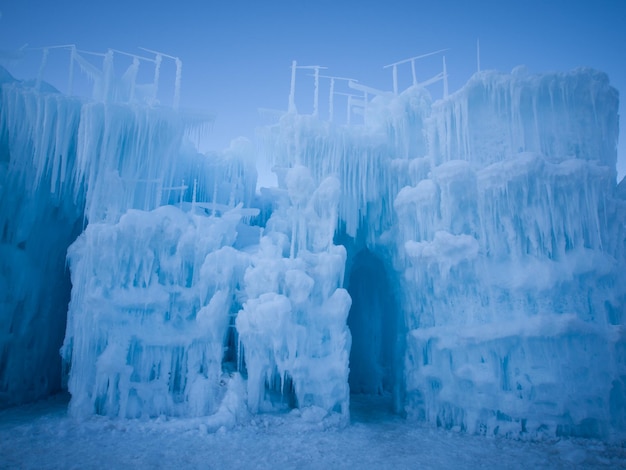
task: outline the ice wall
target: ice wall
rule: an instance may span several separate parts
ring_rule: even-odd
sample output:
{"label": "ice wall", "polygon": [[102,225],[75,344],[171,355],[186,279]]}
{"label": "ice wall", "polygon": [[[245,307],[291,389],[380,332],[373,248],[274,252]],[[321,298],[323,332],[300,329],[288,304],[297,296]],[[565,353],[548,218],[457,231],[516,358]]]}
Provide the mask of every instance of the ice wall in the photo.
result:
{"label": "ice wall", "polygon": [[518,70],[511,75],[480,73],[450,99],[435,103],[428,123],[430,174],[416,184],[401,189],[394,202],[398,220],[396,267],[403,273],[404,312],[408,331],[406,357],[406,408],[409,415],[443,426],[484,434],[541,435],[623,436],[624,428],[624,294],[624,206],[614,199],[617,131],[617,94],[603,74],[588,70],[529,77]]}
{"label": "ice wall", "polygon": [[61,365],[58,350],[63,338],[70,289],[69,274],[65,267],[65,249],[81,231],[83,202],[73,197],[72,172],[77,150],[77,136],[81,110],[81,102],[63,97],[57,93],[40,94],[14,80],[1,68],[3,79],[0,100],[0,372],[0,408],[38,399],[61,389]]}
{"label": "ice wall", "polygon": [[363,126],[340,127],[290,112],[261,132],[262,155],[275,165],[280,185],[255,196],[254,146],[242,139],[220,155],[202,156],[183,141],[197,120],[160,108],[97,102],[85,103],[4,79],[0,117],[0,190],[2,194],[2,294],[0,374],[3,405],[40,396],[59,387],[58,362],[47,363],[61,343],[67,288],[62,254],[84,226],[85,230],[67,252],[73,287],[62,354],[69,367],[70,410],[78,416],[96,413],[119,417],[207,416],[231,423],[246,413],[306,408],[315,420],[334,414],[347,422],[350,392],[394,394],[396,409],[435,425],[489,435],[530,436],[580,435],[622,440],[626,429],[625,311],[626,206],[615,183],[618,96],[605,75],[588,69],[533,77],[519,68],[509,75],[482,71],[457,93],[433,103],[427,91],[415,86],[398,95],[384,93],[365,104]]}
{"label": "ice wall", "polygon": [[316,187],[306,168],[298,166],[287,173],[288,182],[264,231],[241,223],[259,211],[238,207],[207,216],[206,210],[216,204],[196,202],[184,209],[168,205],[151,211],[128,210],[117,222],[90,223],[68,252],[73,286],[63,356],[71,366],[68,388],[72,396],[70,411],[82,417],[94,413],[127,418],[166,416],[217,416],[229,423],[244,412],[273,411],[309,408],[320,419],[332,411],[345,420],[348,416],[348,356],[350,336],[345,323],[351,299],[342,287],[346,250],[332,244],[340,189],[337,180],[329,178]]}
{"label": "ice wall", "polygon": [[[351,302],[342,287],[346,250],[333,244],[340,190],[338,181],[330,177],[318,184],[304,167],[286,172],[287,183],[272,200],[264,230],[250,224],[260,211],[249,208],[255,197],[254,146],[240,138],[223,152],[201,156],[186,139],[203,120],[164,108],[68,98],[45,86],[36,87],[9,79],[3,87],[1,120],[3,213],[2,327],[1,359],[2,405],[35,399],[60,389],[62,376],[58,353],[64,328],[66,332],[62,349],[73,415],[104,414],[117,417],[190,416],[219,416],[230,423],[241,410],[311,408],[316,417],[335,412],[345,422],[348,416],[348,357],[350,337],[345,320]],[[71,281],[71,302],[67,312],[70,284],[65,258],[66,249]],[[276,282],[261,283],[266,276]]]}
{"label": "ice wall", "polygon": [[[409,416],[441,426],[492,435],[576,435],[618,438],[624,434],[624,308],[626,297],[624,273],[625,207],[616,192],[617,94],[604,74],[585,68],[562,74],[529,75],[521,67],[508,74],[485,72],[475,75],[461,91],[432,104],[425,90],[413,87],[398,95],[382,94],[365,106],[365,125],[344,129],[327,125],[307,116],[288,115],[264,133],[270,154],[279,165],[306,164],[318,180],[329,174],[338,175],[343,193],[338,238],[348,248],[347,279],[358,268],[356,257],[363,246],[392,266],[389,274],[402,318],[398,321],[390,308],[386,322],[398,325],[403,374],[396,400]],[[377,327],[373,315],[357,311],[359,320],[348,318],[353,335]],[[372,359],[372,351],[366,350],[360,356]]]}
{"label": "ice wall", "polygon": [[[76,98],[64,96],[45,84],[36,89],[32,83],[15,81],[4,70],[0,108],[0,192],[0,226],[2,230],[0,266],[0,302],[0,406],[30,401],[60,390],[62,377],[58,351],[62,342],[70,291],[69,273],[65,262],[66,250],[87,223],[102,221],[116,222],[125,211],[132,208],[150,209],[159,206],[174,190],[174,163],[179,155],[181,141],[186,130],[200,124],[200,119],[185,120],[183,115],[164,109],[99,102],[86,103]],[[179,158],[179,166],[188,161]]]}
{"label": "ice wall", "polygon": [[[480,433],[609,435],[624,400],[618,391],[624,364],[620,352],[623,347],[623,250],[616,251],[616,235],[623,237],[623,217],[609,209],[610,188],[614,186],[611,170],[582,160],[566,160],[559,164],[548,164],[537,154],[518,154],[514,160],[493,164],[475,173],[465,161],[451,161],[434,168],[431,177],[413,189],[403,190],[396,199],[400,228],[405,230],[398,248],[404,271],[408,329],[406,390],[408,413],[444,426],[461,428]],[[416,230],[416,214],[429,221],[430,230]]]}
{"label": "ice wall", "polygon": [[72,396],[70,411],[76,415],[103,414],[122,417],[199,416],[215,413],[226,392],[228,376],[222,377],[222,364],[225,357],[224,348],[233,316],[237,313],[238,290],[250,258],[232,248],[237,236],[236,227],[243,214],[235,208],[218,218],[193,215],[173,206],[165,206],[152,211],[129,210],[115,223],[92,223],[71,247],[68,253],[73,285],[63,357],[71,366],[68,388]]}
{"label": "ice wall", "polygon": [[248,406],[253,411],[273,409],[277,400],[271,398],[272,392],[282,397],[292,395],[294,401],[283,405],[301,408],[314,407],[322,412],[320,418],[331,412],[337,412],[345,420],[349,415],[348,358],[350,347],[350,335],[346,322],[351,303],[350,295],[342,288],[346,256],[345,248],[333,244],[340,193],[338,180],[332,177],[326,178],[316,187],[308,169],[302,166],[295,166],[286,175],[286,187],[268,223],[258,251],[253,257],[251,267],[246,271],[244,282],[247,299],[235,322],[243,346],[247,373]]}

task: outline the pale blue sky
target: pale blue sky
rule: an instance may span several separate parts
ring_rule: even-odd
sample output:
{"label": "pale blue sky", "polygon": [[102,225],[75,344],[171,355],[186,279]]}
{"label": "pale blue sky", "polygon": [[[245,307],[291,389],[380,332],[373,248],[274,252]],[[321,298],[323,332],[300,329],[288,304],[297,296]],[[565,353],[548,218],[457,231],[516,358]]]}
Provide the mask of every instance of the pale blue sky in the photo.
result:
{"label": "pale blue sky", "polygon": [[[263,122],[258,117],[257,108],[287,108],[291,61],[328,66],[329,74],[352,77],[372,87],[391,90],[391,74],[383,65],[408,57],[442,48],[451,48],[446,52],[450,89],[454,91],[464,84],[476,68],[476,39],[480,38],[482,68],[507,71],[523,63],[531,72],[566,71],[579,66],[590,66],[607,72],[614,86],[626,96],[626,0],[537,0],[519,1],[505,0],[359,1],[276,1],[210,0],[206,1],[110,0],[97,2],[86,0],[0,0],[0,49],[13,49],[27,43],[32,47],[72,43],[85,50],[100,51],[112,48],[135,53],[142,46],[172,54],[183,59],[182,106],[204,109],[217,115],[209,147],[223,148],[237,135],[252,137],[254,128]],[[622,119],[618,169],[622,177],[626,172],[626,119]],[[441,58],[424,61],[419,70],[426,78],[439,70]],[[312,80],[304,75],[298,77],[299,100],[312,91]],[[60,58],[51,58],[50,67],[67,67]],[[164,80],[174,72],[163,67]],[[408,81],[408,69],[401,76]]]}

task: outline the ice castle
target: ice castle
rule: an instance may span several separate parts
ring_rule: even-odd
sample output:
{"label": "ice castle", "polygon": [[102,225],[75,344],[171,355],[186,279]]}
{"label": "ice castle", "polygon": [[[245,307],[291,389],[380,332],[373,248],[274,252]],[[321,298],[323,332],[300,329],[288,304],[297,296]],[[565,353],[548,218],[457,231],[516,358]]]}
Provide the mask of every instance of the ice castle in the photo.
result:
{"label": "ice castle", "polygon": [[[112,55],[105,54],[102,69],[95,70],[73,49],[73,61],[89,73],[94,85],[91,100],[60,93],[40,80],[20,82],[0,68],[0,254],[0,407],[36,400],[66,387],[71,395],[70,412],[78,416],[100,414],[121,418],[169,416],[198,417],[233,423],[257,413],[281,413],[298,408],[309,418],[347,424],[351,393],[390,396],[396,412],[411,419],[472,433],[518,437],[583,436],[622,441],[626,436],[626,278],[626,191],[617,184],[618,94],[604,73],[586,69],[547,74],[477,72],[461,90],[434,101],[424,84],[385,93],[352,83],[364,96],[352,102],[361,111],[362,123],[345,126],[296,112],[295,105],[259,132],[257,147],[240,138],[222,153],[199,154],[188,137],[205,129],[208,118],[190,114],[156,103],[153,88],[137,85],[132,64],[121,78],[112,75]],[[256,160],[270,161],[278,177],[278,187],[257,189]]]}

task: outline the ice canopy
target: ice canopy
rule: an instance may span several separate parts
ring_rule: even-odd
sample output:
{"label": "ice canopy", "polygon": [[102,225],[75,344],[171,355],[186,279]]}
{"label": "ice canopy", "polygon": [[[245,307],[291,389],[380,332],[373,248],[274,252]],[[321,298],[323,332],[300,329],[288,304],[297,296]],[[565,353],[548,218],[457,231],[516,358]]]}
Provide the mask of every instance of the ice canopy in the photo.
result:
{"label": "ice canopy", "polygon": [[[626,206],[624,184],[616,185],[617,95],[605,74],[590,69],[530,76],[520,69],[511,73],[479,72],[460,90],[437,101],[419,84],[399,93],[364,93],[359,124],[339,125],[292,109],[258,132],[256,145],[242,138],[222,153],[199,154],[187,138],[205,127],[202,118],[146,101],[116,99],[106,93],[85,101],[37,83],[18,81],[1,70],[0,123],[0,407],[39,399],[66,387],[71,395],[70,412],[78,417],[99,414],[124,419],[164,416],[201,417],[221,423],[245,422],[251,414],[298,411],[304,419],[347,423],[351,392],[392,396],[395,412],[433,425],[487,435],[546,437],[566,435],[626,439]],[[256,191],[256,161],[263,159],[274,166],[279,185]]]}

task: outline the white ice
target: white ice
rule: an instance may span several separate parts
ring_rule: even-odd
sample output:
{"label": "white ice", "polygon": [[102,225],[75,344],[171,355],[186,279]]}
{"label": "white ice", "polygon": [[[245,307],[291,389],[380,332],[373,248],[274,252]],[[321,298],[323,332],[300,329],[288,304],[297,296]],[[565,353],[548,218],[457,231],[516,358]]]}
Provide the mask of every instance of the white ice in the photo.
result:
{"label": "white ice", "polygon": [[[615,182],[618,95],[604,74],[588,69],[532,76],[517,68],[513,73],[479,72],[460,90],[434,103],[428,91],[417,84],[397,95],[357,85],[363,92],[363,124],[343,127],[291,109],[277,123],[260,130],[257,146],[243,138],[221,153],[199,155],[190,140],[207,125],[200,117],[156,106],[111,102],[107,93],[88,103],[3,76],[0,127],[2,212],[1,282],[0,394],[7,405],[39,398],[61,388],[57,350],[66,331],[62,350],[72,416],[87,419],[98,413],[138,427],[147,419],[194,418],[230,429],[240,423],[279,422],[283,415],[322,427],[349,423],[350,403],[371,394],[389,397],[392,409],[419,429],[416,421],[469,434],[545,440],[574,436],[622,442],[626,431],[626,368],[624,346],[626,205]],[[274,166],[279,186],[256,191],[256,158],[264,158]]]}

